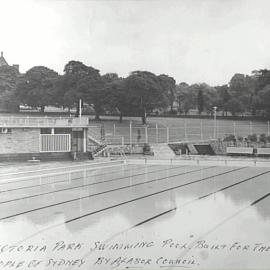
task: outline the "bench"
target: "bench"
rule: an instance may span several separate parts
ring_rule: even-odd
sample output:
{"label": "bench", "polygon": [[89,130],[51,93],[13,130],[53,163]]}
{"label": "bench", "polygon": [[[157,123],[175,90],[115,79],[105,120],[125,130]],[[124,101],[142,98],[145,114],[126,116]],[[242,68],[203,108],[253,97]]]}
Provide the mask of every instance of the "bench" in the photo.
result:
{"label": "bench", "polygon": [[270,156],[270,148],[257,148],[257,156]]}
{"label": "bench", "polygon": [[229,155],[253,155],[254,150],[253,149],[252,147],[227,147],[226,152]]}

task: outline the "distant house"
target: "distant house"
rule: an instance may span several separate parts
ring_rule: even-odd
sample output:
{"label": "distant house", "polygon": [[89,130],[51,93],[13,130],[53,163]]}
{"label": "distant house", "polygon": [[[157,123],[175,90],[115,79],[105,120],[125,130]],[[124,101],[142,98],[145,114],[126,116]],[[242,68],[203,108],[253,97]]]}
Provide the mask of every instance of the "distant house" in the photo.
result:
{"label": "distant house", "polygon": [[[3,54],[2,50],[1,52],[0,61],[0,67],[5,66],[7,66],[11,67],[7,62],[4,57]],[[19,73],[19,65],[17,64],[13,64],[12,67],[15,68]]]}
{"label": "distant house", "polygon": [[6,60],[3,55],[3,52],[1,52],[0,61],[0,110],[1,112],[5,112],[14,111],[18,107],[16,102],[12,97],[16,88],[16,84],[17,84],[19,78],[22,76],[19,71],[19,65],[14,65],[10,66]]}

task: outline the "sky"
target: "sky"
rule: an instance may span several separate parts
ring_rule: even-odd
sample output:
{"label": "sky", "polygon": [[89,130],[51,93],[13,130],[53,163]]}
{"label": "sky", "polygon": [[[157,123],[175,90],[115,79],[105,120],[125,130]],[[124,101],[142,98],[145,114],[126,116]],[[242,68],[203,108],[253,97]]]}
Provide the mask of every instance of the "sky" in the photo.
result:
{"label": "sky", "polygon": [[139,70],[147,70],[158,74],[166,74],[175,78],[176,82],[198,83],[205,82],[213,86],[228,83],[234,73],[251,74],[252,70],[264,68],[270,68],[270,0],[111,0],[0,0],[0,50],[9,64],[20,64],[20,72],[25,72],[33,66],[44,65],[63,75],[64,65],[71,60],[76,60],[99,69],[101,74],[115,72],[124,77],[132,71]]}

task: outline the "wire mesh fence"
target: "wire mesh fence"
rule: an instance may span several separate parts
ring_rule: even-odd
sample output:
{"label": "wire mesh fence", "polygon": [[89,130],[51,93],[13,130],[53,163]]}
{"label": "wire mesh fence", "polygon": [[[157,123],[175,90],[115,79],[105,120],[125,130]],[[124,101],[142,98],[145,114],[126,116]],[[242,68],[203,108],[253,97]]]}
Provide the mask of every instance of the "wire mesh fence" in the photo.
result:
{"label": "wire mesh fence", "polygon": [[181,122],[181,125],[177,126],[152,125],[143,125],[133,124],[131,120],[128,126],[119,126],[116,124],[110,127],[106,127],[105,133],[105,137],[108,144],[116,144],[121,145],[132,144],[155,143],[170,143],[184,141],[199,141],[222,138],[226,137],[228,135],[233,135],[237,137],[246,137],[254,133],[258,135],[263,134],[270,137],[270,131],[269,122],[245,122],[241,123],[240,121],[236,122],[228,121],[228,124],[224,121],[221,122],[217,121],[203,123],[203,121],[198,122],[196,125],[190,124],[186,121]]}

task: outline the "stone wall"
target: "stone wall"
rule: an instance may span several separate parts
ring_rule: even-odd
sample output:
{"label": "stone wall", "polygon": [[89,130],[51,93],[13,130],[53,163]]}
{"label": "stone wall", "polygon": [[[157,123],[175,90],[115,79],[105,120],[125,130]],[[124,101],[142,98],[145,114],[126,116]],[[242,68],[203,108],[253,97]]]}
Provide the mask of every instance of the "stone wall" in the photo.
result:
{"label": "stone wall", "polygon": [[25,153],[39,153],[39,141],[40,129],[38,128],[12,128],[10,133],[5,134],[1,133],[0,134],[0,154]]}

